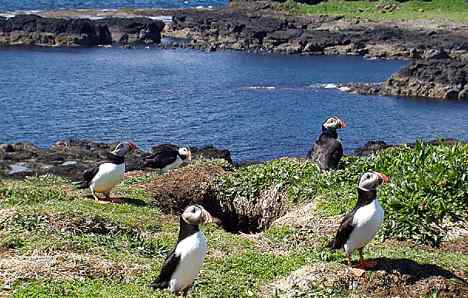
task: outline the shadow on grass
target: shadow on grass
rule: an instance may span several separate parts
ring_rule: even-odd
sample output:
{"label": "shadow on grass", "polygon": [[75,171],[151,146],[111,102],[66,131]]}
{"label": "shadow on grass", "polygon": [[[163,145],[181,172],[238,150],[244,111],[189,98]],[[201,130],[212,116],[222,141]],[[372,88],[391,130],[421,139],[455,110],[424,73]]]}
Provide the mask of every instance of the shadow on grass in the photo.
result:
{"label": "shadow on grass", "polygon": [[468,282],[458,276],[454,274],[450,271],[443,268],[437,265],[431,264],[419,264],[419,263],[409,259],[374,258],[376,259],[371,259],[377,263],[375,267],[367,269],[369,271],[384,271],[389,274],[397,272],[409,276],[408,283],[413,284],[421,280],[426,279],[430,277],[434,277],[438,276],[443,277],[447,279],[455,279],[464,285],[468,287]]}
{"label": "shadow on grass", "polygon": [[[98,202],[105,204],[126,204],[143,207],[148,205],[144,200],[132,198],[124,197],[114,197],[109,200],[104,198],[100,198]],[[94,198],[91,194],[86,196],[87,199],[94,200]]]}

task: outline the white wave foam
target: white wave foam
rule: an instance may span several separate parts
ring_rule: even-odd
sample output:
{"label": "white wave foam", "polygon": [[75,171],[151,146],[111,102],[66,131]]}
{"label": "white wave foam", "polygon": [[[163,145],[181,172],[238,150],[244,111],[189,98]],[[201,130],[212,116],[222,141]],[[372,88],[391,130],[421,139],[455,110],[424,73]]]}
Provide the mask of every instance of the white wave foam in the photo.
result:
{"label": "white wave foam", "polygon": [[337,87],[337,85],[333,83],[329,83],[325,84],[322,84],[321,87],[325,89],[336,89]]}
{"label": "white wave foam", "polygon": [[245,89],[256,90],[273,90],[277,88],[273,86],[250,86]]}

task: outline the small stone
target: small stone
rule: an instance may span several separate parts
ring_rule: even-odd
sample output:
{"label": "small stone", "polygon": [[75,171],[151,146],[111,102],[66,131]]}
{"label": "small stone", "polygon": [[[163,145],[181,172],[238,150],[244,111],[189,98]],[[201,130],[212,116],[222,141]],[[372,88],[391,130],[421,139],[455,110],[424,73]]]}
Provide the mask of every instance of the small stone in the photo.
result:
{"label": "small stone", "polygon": [[459,94],[458,90],[453,89],[449,89],[445,94],[444,99],[451,100],[455,100],[459,98]]}
{"label": "small stone", "polygon": [[459,100],[463,100],[468,101],[468,87],[464,87],[466,88],[464,89],[458,94],[458,98]]}

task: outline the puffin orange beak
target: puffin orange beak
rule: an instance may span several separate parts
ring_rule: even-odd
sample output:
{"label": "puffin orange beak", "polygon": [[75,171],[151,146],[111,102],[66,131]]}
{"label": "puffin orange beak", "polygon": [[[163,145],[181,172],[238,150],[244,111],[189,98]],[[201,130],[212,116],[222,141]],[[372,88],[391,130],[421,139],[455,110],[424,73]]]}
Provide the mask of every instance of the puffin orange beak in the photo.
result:
{"label": "puffin orange beak", "polygon": [[375,173],[382,179],[383,183],[386,183],[390,180],[389,177],[381,173],[377,172]]}
{"label": "puffin orange beak", "polygon": [[188,155],[187,160],[190,162],[192,159],[192,155],[190,150],[188,150]]}
{"label": "puffin orange beak", "polygon": [[346,128],[347,126],[346,122],[342,120],[340,120],[340,128]]}
{"label": "puffin orange beak", "polygon": [[204,209],[203,210],[203,223],[213,223],[220,224],[221,222],[221,220],[217,218],[212,216],[209,212]]}
{"label": "puffin orange beak", "polygon": [[137,149],[137,145],[131,142],[129,142],[129,147],[130,151],[132,151],[136,149]]}

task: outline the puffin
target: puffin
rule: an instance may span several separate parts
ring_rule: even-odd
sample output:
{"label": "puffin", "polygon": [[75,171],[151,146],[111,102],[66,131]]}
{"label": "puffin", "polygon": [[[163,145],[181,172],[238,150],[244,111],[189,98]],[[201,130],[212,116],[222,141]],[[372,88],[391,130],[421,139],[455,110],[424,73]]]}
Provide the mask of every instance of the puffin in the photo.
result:
{"label": "puffin", "polygon": [[97,202],[101,202],[95,193],[103,193],[108,201],[110,201],[110,193],[114,186],[122,181],[125,171],[125,155],[130,152],[136,149],[137,147],[133,142],[122,142],[117,145],[114,150],[107,154],[107,159],[101,162],[93,168],[88,169],[83,172],[83,181],[73,182],[78,189],[90,188],[92,195]]}
{"label": "puffin", "polygon": [[320,135],[312,147],[307,154],[306,158],[313,159],[316,161],[321,171],[332,169],[336,169],[343,154],[343,148],[341,142],[338,137],[337,129],[346,128],[346,123],[341,119],[335,116],[326,119],[326,120],[322,125],[322,130]]}
{"label": "puffin", "polygon": [[176,145],[170,144],[162,144],[152,148],[152,154],[144,159],[144,166],[152,168],[161,169],[164,173],[176,168],[183,164],[186,161],[191,161],[192,158],[190,149],[185,147],[180,147]]}
{"label": "puffin", "polygon": [[363,254],[363,247],[373,239],[380,227],[384,218],[384,210],[377,199],[377,189],[380,185],[389,181],[388,177],[381,173],[372,171],[366,173],[361,176],[357,190],[358,198],[356,205],[352,211],[344,216],[338,229],[335,237],[331,243],[331,248],[335,250],[343,248],[347,257],[349,266],[351,266],[352,256],[353,251],[357,249],[359,251],[360,261],[358,265],[352,270],[355,275],[362,275],[365,268],[371,268],[375,266],[375,262],[364,261]]}
{"label": "puffin", "polygon": [[186,208],[180,217],[180,228],[177,242],[174,248],[166,258],[163,264],[159,276],[149,286],[154,289],[168,289],[174,294],[178,294],[182,292],[185,296],[192,286],[195,278],[198,276],[207,251],[207,241],[203,233],[198,226],[201,224],[215,222],[220,222],[200,205],[191,205]]}

